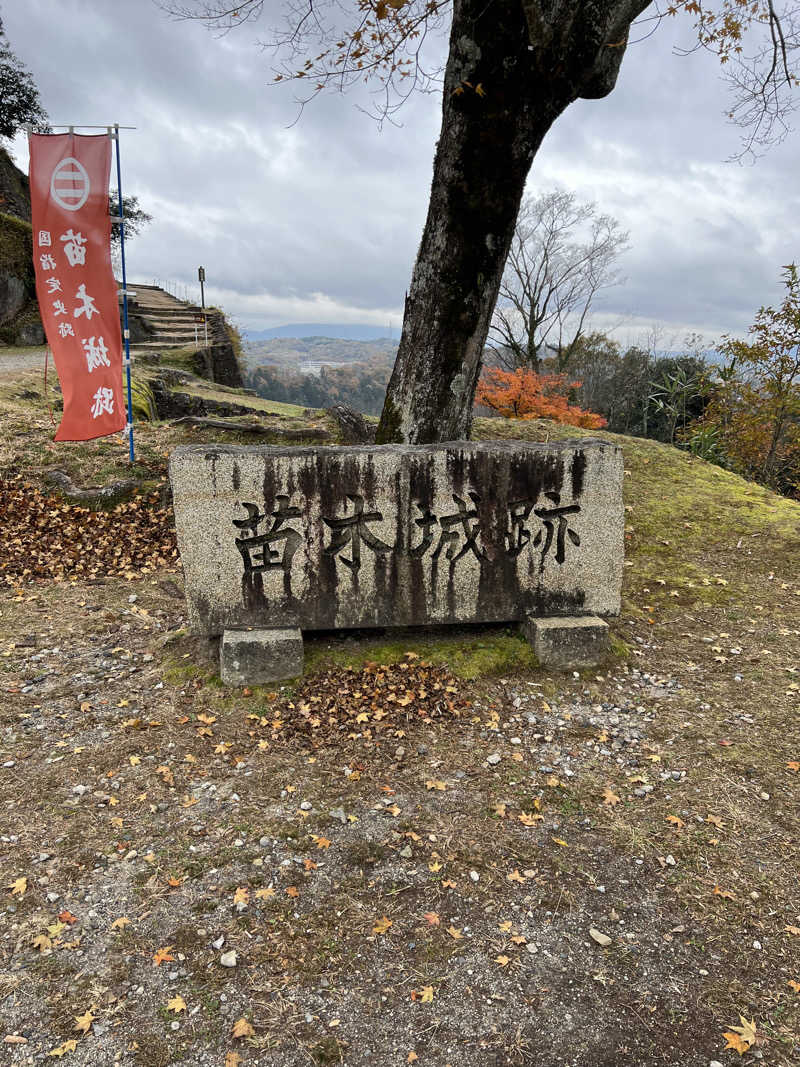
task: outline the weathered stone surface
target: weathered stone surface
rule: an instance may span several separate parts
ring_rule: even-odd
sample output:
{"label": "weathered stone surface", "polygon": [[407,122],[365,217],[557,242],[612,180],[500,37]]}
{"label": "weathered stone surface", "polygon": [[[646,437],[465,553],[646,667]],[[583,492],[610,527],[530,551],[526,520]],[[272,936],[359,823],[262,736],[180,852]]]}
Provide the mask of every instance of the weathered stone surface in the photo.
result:
{"label": "weathered stone surface", "polygon": [[190,621],[194,631],[214,635],[230,627],[287,626],[314,629],[422,624],[432,622],[522,621],[529,615],[617,614],[619,607],[623,552],[622,455],[616,445],[590,440],[536,444],[524,442],[457,443],[428,446],[376,446],[313,448],[196,446],[177,448],[169,461],[178,539],[185,572]]}
{"label": "weathered stone surface", "polygon": [[225,630],[220,645],[220,672],[222,682],[227,685],[263,684],[299,676],[303,670],[303,644],[301,632],[296,628],[258,628],[249,630]]}
{"label": "weathered stone surface", "polygon": [[540,618],[532,617],[523,622],[523,631],[532,645],[537,658],[542,666],[560,669],[571,669],[597,665],[608,653],[610,648],[608,623],[595,616],[588,615],[569,618],[559,617]]}
{"label": "weathered stone surface", "polygon": [[15,318],[24,306],[28,298],[28,288],[24,280],[9,273],[0,273],[0,324],[3,324]]}

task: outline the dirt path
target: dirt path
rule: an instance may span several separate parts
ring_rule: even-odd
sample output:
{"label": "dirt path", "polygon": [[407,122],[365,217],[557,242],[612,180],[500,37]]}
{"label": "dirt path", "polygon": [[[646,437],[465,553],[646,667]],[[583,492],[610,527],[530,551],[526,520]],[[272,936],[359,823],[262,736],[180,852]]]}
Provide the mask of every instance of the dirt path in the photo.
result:
{"label": "dirt path", "polygon": [[[46,348],[42,346],[34,348],[14,348],[0,347],[0,379],[11,380],[19,373],[39,369],[43,376]],[[55,374],[51,356],[50,363],[50,370]]]}
{"label": "dirt path", "polygon": [[[764,1063],[789,1065],[798,1049],[800,963],[796,887],[797,730],[785,717],[799,641],[786,626],[794,589],[777,590],[741,633],[728,612],[707,608],[700,630],[683,638],[643,622],[619,625],[637,657],[579,679],[525,671],[505,680],[447,683],[454,713],[426,722],[417,715],[420,651],[405,658],[404,714],[369,694],[381,685],[379,669],[314,673],[302,691],[222,691],[206,646],[185,636],[180,576],[166,570],[146,580],[33,585],[4,595],[0,623],[0,684],[10,696],[3,714],[0,863],[4,889],[2,1014],[14,1064],[47,1062],[56,1053],[76,1064],[287,1065],[342,1063],[357,1067],[414,1063],[456,1067],[534,1064],[707,1067],[709,1061],[731,1062],[723,1033],[754,1017]],[[309,658],[382,655],[373,643],[331,645],[312,641]],[[719,665],[704,638],[740,649]],[[765,678],[757,651],[768,641],[774,652]],[[788,644],[773,642],[782,626]]]}

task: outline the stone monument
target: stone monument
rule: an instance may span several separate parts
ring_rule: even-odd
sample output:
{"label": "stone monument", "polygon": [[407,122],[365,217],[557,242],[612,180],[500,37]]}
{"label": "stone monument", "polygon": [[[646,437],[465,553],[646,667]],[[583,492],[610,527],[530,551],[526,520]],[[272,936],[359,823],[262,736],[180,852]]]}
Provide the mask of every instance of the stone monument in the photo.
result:
{"label": "stone monument", "polygon": [[542,663],[559,668],[597,663],[608,648],[607,624],[598,617],[619,612],[623,556],[622,454],[618,447],[596,439],[550,443],[502,442],[307,448],[201,445],[176,448],[169,464],[178,540],[184,570],[190,625],[195,633],[221,637],[221,675],[226,684],[252,684],[294,677],[302,672],[302,631],[434,624],[520,621]]}

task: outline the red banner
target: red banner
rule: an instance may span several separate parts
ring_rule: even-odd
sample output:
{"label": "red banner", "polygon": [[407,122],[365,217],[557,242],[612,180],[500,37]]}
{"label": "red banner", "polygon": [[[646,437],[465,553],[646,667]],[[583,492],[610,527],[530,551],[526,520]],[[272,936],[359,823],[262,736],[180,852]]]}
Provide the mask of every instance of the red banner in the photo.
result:
{"label": "red banner", "polygon": [[117,289],[110,258],[109,175],[111,160],[111,139],[108,135],[90,136],[71,134],[49,135],[30,134],[30,184],[34,261],[38,302],[48,343],[52,350],[63,393],[63,416],[54,440],[61,441],[88,440],[122,431],[127,423],[122,390],[122,346]]}

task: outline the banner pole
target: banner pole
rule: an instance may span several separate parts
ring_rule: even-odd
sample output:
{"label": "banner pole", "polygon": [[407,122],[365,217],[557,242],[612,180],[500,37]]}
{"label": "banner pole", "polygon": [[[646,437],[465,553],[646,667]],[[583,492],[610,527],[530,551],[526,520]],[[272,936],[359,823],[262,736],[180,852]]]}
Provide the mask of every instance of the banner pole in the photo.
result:
{"label": "banner pole", "polygon": [[127,430],[129,445],[129,459],[132,464],[135,458],[133,428],[130,336],[128,316],[128,301],[125,250],[123,203],[119,139],[119,124],[115,124],[113,137],[116,144],[116,163],[118,186],[120,238],[122,277],[123,301],[123,333],[125,352],[125,361],[127,396]]}

